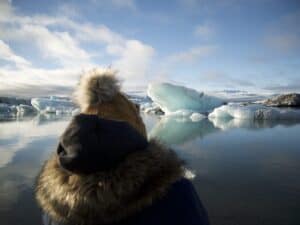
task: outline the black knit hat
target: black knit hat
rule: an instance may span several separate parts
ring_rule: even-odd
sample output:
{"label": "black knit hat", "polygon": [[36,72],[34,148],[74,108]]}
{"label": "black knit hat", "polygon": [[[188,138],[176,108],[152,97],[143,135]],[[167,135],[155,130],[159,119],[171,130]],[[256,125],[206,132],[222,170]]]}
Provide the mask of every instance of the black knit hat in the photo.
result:
{"label": "black knit hat", "polygon": [[73,118],[71,122],[61,137],[57,152],[60,164],[63,168],[75,173],[90,173],[108,170],[115,167],[131,153],[139,151],[145,150],[148,144],[147,140],[138,132],[126,122],[103,119],[95,115],[79,114]]}

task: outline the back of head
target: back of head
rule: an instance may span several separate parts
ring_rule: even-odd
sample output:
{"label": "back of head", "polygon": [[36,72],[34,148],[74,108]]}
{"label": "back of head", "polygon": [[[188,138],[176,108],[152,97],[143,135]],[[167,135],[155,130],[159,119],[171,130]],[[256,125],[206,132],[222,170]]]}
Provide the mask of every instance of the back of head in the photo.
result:
{"label": "back of head", "polygon": [[144,136],[146,137],[146,131],[145,126],[140,116],[139,111],[139,107],[127,98],[127,96],[122,92],[120,87],[120,83],[116,76],[116,71],[109,69],[94,69],[82,75],[79,83],[74,95],[76,101],[80,107],[82,113],[88,114],[97,115],[102,118],[107,119],[123,121],[127,122]]}
{"label": "back of head", "polygon": [[103,119],[95,115],[79,114],[74,117],[64,132],[61,136],[57,151],[58,160],[61,167],[72,173],[81,174],[90,174],[102,171],[108,171],[115,168],[131,154],[142,151],[146,148],[148,144],[147,139],[131,126],[127,122]]}

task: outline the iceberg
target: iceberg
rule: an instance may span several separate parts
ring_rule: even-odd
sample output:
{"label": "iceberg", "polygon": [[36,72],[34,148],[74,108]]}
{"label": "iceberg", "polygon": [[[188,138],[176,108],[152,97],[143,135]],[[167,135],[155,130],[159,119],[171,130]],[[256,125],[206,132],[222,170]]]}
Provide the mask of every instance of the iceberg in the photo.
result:
{"label": "iceberg", "polygon": [[0,103],[0,118],[3,119],[8,119],[16,117],[20,118],[21,117],[26,116],[33,115],[37,112],[36,111],[33,106],[23,104],[15,105],[9,105],[4,103]]}
{"label": "iceberg", "polygon": [[200,121],[205,118],[205,115],[198,113],[192,113],[192,115],[190,117],[191,121],[196,122]]}
{"label": "iceberg", "polygon": [[52,96],[48,98],[33,98],[31,99],[31,103],[34,108],[41,113],[57,113],[55,114],[69,113],[71,114],[76,108],[73,102],[68,99],[55,97]]}
{"label": "iceberg", "polygon": [[153,102],[152,103],[148,102],[144,103],[140,105],[140,109],[141,111],[146,113],[149,114],[159,115],[163,115],[164,113],[158,105]]}
{"label": "iceberg", "polygon": [[147,93],[150,98],[154,102],[164,111],[166,115],[170,114],[174,114],[178,115],[181,114],[184,116],[191,116],[191,114],[195,112],[202,113],[206,113],[211,111],[215,108],[221,106],[225,102],[220,98],[216,97],[207,95],[202,92],[199,92],[193,89],[188,88],[183,86],[176,85],[168,83],[157,83],[148,85]]}
{"label": "iceberg", "polygon": [[228,119],[233,118],[237,119],[266,120],[300,120],[300,110],[287,108],[286,109],[269,107],[258,104],[243,105],[237,104],[229,104],[214,109],[213,112],[208,115],[209,118],[221,118]]}

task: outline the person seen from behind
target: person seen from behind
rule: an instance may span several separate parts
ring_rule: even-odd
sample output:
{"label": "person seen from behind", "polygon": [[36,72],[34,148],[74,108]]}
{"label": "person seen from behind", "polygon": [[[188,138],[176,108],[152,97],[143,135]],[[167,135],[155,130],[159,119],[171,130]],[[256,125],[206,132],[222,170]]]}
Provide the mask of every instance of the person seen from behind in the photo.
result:
{"label": "person seen from behind", "polygon": [[207,214],[191,182],[184,177],[184,165],[173,150],[161,144],[156,139],[148,140],[145,126],[139,112],[139,108],[121,91],[120,84],[115,72],[110,69],[94,69],[83,75],[75,92],[75,98],[81,110],[80,114],[75,116],[61,136],[56,151],[44,164],[37,178],[36,187],[36,199],[44,213],[43,220],[45,225],[174,225],[209,225]]}

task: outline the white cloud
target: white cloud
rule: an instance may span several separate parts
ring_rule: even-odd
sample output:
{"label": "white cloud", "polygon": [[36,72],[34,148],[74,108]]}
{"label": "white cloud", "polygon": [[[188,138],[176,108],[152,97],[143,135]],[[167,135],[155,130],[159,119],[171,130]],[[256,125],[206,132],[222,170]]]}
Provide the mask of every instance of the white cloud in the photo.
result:
{"label": "white cloud", "polygon": [[114,32],[106,26],[102,24],[100,25],[94,25],[86,23],[77,23],[69,19],[65,18],[61,18],[54,21],[47,19],[44,20],[44,23],[49,23],[63,26],[64,27],[72,30],[75,32],[75,36],[77,40],[84,42],[95,42],[95,43],[99,42],[107,44],[116,44],[116,43],[120,44],[124,42],[125,38],[121,35],[115,32]]}
{"label": "white cloud", "polygon": [[[5,84],[0,88],[3,89],[7,88],[10,86],[14,86],[19,84],[20,86],[25,85],[25,86],[30,85],[44,85],[63,84],[68,86],[74,83],[75,81],[69,80],[70,76],[73,77],[77,70],[73,71],[64,68],[62,69],[55,69],[51,70],[31,68],[16,69],[9,69],[1,68],[0,70],[1,84]],[[78,75],[79,78],[79,72]]]}
{"label": "white cloud", "polygon": [[172,55],[169,57],[169,61],[174,62],[193,62],[201,58],[203,58],[212,55],[217,49],[217,47],[213,45],[205,45],[203,46],[197,46],[189,49],[189,50],[182,52],[176,53]]}
{"label": "white cloud", "polygon": [[5,0],[0,0],[0,22],[3,19],[8,18],[12,13],[12,8],[10,2]]}
{"label": "white cloud", "polygon": [[120,58],[114,62],[113,61],[113,66],[119,69],[121,75],[122,73],[124,77],[124,78],[133,77],[138,78],[136,77],[141,77],[141,75],[146,74],[148,67],[150,64],[155,51],[154,50],[151,46],[146,45],[137,40],[128,40],[123,48],[119,46],[109,46],[117,51],[113,52],[116,53],[120,55]]}
{"label": "white cloud", "polygon": [[300,75],[299,77],[295,77],[291,78],[287,77],[283,80],[281,81],[277,81],[270,84],[264,86],[263,89],[274,92],[281,93],[289,93],[294,92],[299,93],[300,91]]}
{"label": "white cloud", "polygon": [[124,78],[133,78],[144,77],[149,67],[152,58],[155,52],[154,48],[150,46],[145,44],[138,40],[133,40],[127,39],[121,35],[111,30],[107,27],[103,25],[97,26],[97,27],[87,24],[83,26],[69,21],[68,25],[74,29],[79,40],[87,42],[100,42],[106,44],[106,54],[117,57],[117,59],[112,62],[112,66],[117,69]]}
{"label": "white cloud", "polygon": [[0,60],[4,60],[9,61],[15,63],[16,67],[30,66],[31,64],[31,63],[22,57],[15,54],[11,48],[4,42],[1,39],[0,41]]}
{"label": "white cloud", "polygon": [[51,31],[45,26],[28,23],[22,23],[17,26],[7,26],[1,29],[0,34],[0,38],[7,40],[19,41],[24,44],[28,44],[32,46],[32,47],[36,46],[41,53],[43,57],[52,59],[56,61],[60,64],[64,66],[71,65],[86,64],[90,64],[90,55],[84,49],[80,48],[79,43],[73,38],[72,38],[68,32],[59,32]]}
{"label": "white cloud", "polygon": [[154,48],[150,46],[145,44],[138,40],[133,40],[127,39],[121,35],[111,30],[107,27],[103,25],[98,26],[94,26],[89,24],[80,25],[75,23],[71,21],[68,21],[64,24],[73,29],[78,40],[86,42],[104,43],[106,46],[106,53],[111,56],[118,58],[112,61],[112,66],[118,70],[123,78],[133,78],[144,77],[149,67],[152,58],[155,52]]}
{"label": "white cloud", "polygon": [[[206,70],[200,72],[191,79],[195,82],[190,82],[196,86],[196,87],[200,89],[221,90],[225,88],[234,89],[241,88],[241,90],[245,90],[250,91],[255,89],[256,88],[256,84],[251,80],[246,80],[230,74],[228,74],[222,71],[215,70],[215,71],[211,70],[205,71]],[[201,82],[198,81],[200,80]]]}
{"label": "white cloud", "polygon": [[33,96],[40,96],[57,94],[60,95],[70,95],[72,91],[79,79],[80,74],[84,71],[77,67],[73,68],[44,69],[27,67],[25,68],[14,69],[0,68],[0,78],[1,82],[0,91],[0,95],[16,95],[32,97]]}
{"label": "white cloud", "polygon": [[[0,69],[0,77],[1,81],[0,90],[0,94],[11,93],[14,89],[16,94],[18,93],[23,94],[31,89],[34,95],[43,95],[43,93],[69,93],[76,83],[81,72],[97,65],[93,60],[95,53],[91,53],[82,46],[92,44],[99,47],[103,52],[111,61],[112,65],[119,71],[123,78],[132,78],[145,77],[155,50],[150,46],[138,40],[131,40],[124,37],[120,34],[113,31],[103,24],[99,24],[79,23],[65,16],[34,15],[30,16],[22,16],[16,13],[13,8],[9,3],[1,1],[0,8],[0,39],[4,40],[0,45],[1,58],[13,62],[17,65],[27,65],[26,69],[20,66],[15,69],[5,66]],[[47,65],[47,60],[52,65],[59,65],[57,68],[51,69],[35,67],[35,63],[26,61],[22,56],[17,56],[5,42],[11,44],[18,43],[25,46],[30,46],[31,51],[38,55]],[[121,1],[115,0],[113,4],[123,7],[130,7],[134,6],[134,1]],[[60,90],[65,87],[65,91]]]}
{"label": "white cloud", "polygon": [[34,40],[45,57],[56,59],[64,66],[71,65],[76,65],[81,64],[86,65],[90,63],[90,55],[83,49],[79,47],[79,43],[73,38],[72,38],[68,32],[51,32],[44,27],[31,25],[27,25],[23,27],[23,31]]}

